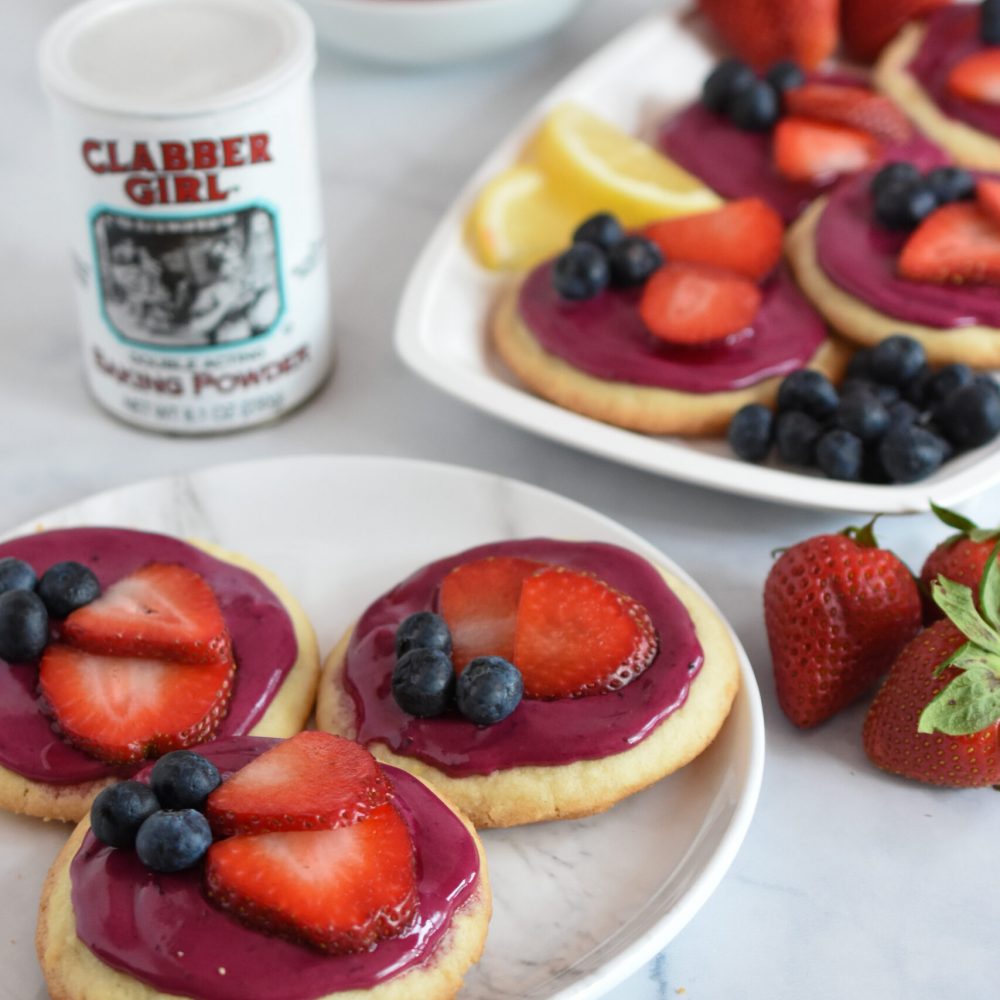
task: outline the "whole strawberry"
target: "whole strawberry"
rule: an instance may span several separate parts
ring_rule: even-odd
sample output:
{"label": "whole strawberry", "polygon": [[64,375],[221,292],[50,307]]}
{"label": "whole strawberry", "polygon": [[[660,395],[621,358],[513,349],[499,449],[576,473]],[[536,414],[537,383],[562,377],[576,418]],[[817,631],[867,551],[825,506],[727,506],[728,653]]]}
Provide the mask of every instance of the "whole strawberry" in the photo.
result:
{"label": "whole strawberry", "polygon": [[987,562],[1000,536],[1000,528],[986,529],[980,528],[973,522],[954,511],[932,504],[932,510],[941,521],[950,527],[957,529],[957,533],[944,540],[928,556],[920,572],[920,580],[927,596],[925,603],[925,617],[928,622],[941,618],[943,613],[930,598],[931,586],[939,575],[973,589],[977,588],[985,570]]}
{"label": "whole strawberry", "polygon": [[871,523],[863,528],[813,537],[786,550],[773,565],[764,586],[764,610],[779,705],[791,721],[802,728],[816,726],[860,697],[886,672],[900,650],[921,628],[921,603],[918,588],[908,568],[890,551],[877,547]]}
{"label": "whole strawberry", "polygon": [[941,577],[932,586],[933,597],[948,617],[925,629],[902,651],[868,713],[863,730],[863,744],[868,757],[880,768],[929,784],[962,787],[977,787],[1000,784],[1000,567],[993,558],[978,590],[983,613],[977,611],[971,589]]}

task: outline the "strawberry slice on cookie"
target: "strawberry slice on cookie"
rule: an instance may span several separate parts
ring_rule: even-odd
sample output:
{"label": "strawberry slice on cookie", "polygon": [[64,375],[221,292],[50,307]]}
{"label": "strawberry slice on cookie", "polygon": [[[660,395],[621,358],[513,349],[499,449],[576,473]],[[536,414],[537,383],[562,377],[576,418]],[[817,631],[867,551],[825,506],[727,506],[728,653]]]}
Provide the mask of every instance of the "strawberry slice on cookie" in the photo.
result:
{"label": "strawberry slice on cookie", "polygon": [[231,656],[206,664],[179,663],[160,659],[99,655],[62,644],[51,644],[43,654],[39,670],[39,687],[65,741],[104,762],[118,764],[132,763],[203,742],[215,734],[228,708],[236,666]]}
{"label": "strawberry slice on cookie", "polygon": [[320,732],[305,731],[264,753],[231,777],[208,800],[206,813],[213,831],[218,837],[278,830],[286,831],[334,828],[352,823],[371,814],[388,801],[389,783],[374,757],[358,743]]}
{"label": "strawberry slice on cookie", "polygon": [[212,663],[225,655],[229,641],[225,623],[213,590],[200,574],[178,564],[150,563],[111,585],[99,598],[70,614],[62,624],[61,635],[65,642],[90,653],[121,656],[162,658],[185,663]]}
{"label": "strawberry slice on cookie", "polygon": [[398,934],[414,917],[418,902],[415,850],[409,827],[390,800],[390,784],[372,755],[359,745],[325,732],[304,732],[268,750],[223,783],[208,798],[207,813],[217,831],[239,830],[236,835],[214,842],[206,854],[204,884],[209,899],[253,928],[297,940],[324,952],[339,954],[368,949],[380,939]]}

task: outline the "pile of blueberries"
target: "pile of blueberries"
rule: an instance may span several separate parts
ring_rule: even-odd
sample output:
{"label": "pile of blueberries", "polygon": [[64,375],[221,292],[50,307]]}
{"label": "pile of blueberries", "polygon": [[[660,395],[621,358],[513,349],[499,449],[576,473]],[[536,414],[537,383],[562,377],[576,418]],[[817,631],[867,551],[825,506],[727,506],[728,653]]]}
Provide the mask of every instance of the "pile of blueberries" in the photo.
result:
{"label": "pile of blueberries", "polygon": [[101,588],[96,576],[86,565],[71,561],[55,563],[39,579],[30,564],[14,557],[0,558],[0,658],[17,664],[35,661],[42,653],[49,639],[49,618],[62,618],[100,596]]}
{"label": "pile of blueberries", "polygon": [[885,228],[901,231],[912,230],[938,208],[946,204],[976,198],[976,179],[970,171],[954,166],[942,166],[923,173],[913,163],[898,161],[887,164],[874,175],[870,183],[870,190],[875,218]]}
{"label": "pile of blueberries", "polygon": [[664,263],[661,251],[655,243],[641,236],[629,235],[615,216],[605,211],[589,217],[580,224],[573,233],[571,247],[555,260],[552,275],[553,287],[561,298],[572,301],[581,301],[595,297],[608,287],[624,288],[640,286]]}
{"label": "pile of blueberries", "polygon": [[221,775],[215,765],[205,757],[188,750],[178,750],[164,755],[152,767],[149,784],[135,780],[121,781],[102,790],[93,802],[90,813],[92,832],[99,841],[113,848],[135,851],[140,861],[148,868],[157,872],[170,873],[189,869],[201,861],[213,841],[212,831],[203,811],[208,796],[221,782]]}
{"label": "pile of blueberries", "polygon": [[965,364],[950,364],[932,372],[921,344],[908,336],[892,335],[874,347],[855,353],[839,391],[824,374],[804,369],[785,377],[779,389],[776,414],[762,404],[749,404],[735,414],[728,429],[728,442],[738,457],[761,463],[775,446],[779,457],[787,464],[819,468],[828,478],[882,484],[911,482],[928,477],[953,455],[989,442],[1000,433],[1000,388],[990,376],[975,373]]}
{"label": "pile of blueberries", "polygon": [[454,706],[462,716],[479,726],[492,725],[509,716],[521,701],[524,688],[520,670],[506,659],[496,656],[477,657],[469,662],[457,679],[451,657],[452,639],[447,623],[439,615],[424,611],[408,616],[398,627],[395,639],[396,662],[392,678],[392,693],[399,707],[408,714],[420,717],[435,717],[451,711]]}
{"label": "pile of blueberries", "polygon": [[783,60],[774,64],[761,79],[750,66],[736,58],[728,58],[718,64],[704,81],[701,97],[702,104],[711,111],[728,117],[734,126],[747,131],[768,131],[776,125],[782,114],[782,96],[785,91],[799,87],[805,82],[805,74],[798,64],[790,60]]}

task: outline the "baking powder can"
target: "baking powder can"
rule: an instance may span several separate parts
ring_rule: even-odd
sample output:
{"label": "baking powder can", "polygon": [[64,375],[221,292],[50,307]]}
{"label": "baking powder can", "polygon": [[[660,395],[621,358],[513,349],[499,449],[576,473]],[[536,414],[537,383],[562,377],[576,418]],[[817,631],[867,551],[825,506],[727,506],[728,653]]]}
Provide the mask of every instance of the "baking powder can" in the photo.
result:
{"label": "baking powder can", "polygon": [[108,411],[135,425],[168,433],[197,434],[236,430],[276,418],[305,400],[324,382],[332,357],[323,221],[312,96],[315,44],[311,20],[292,0],[91,0],[70,9],[48,29],[39,48],[42,79],[50,98],[69,205],[69,229],[88,386]]}

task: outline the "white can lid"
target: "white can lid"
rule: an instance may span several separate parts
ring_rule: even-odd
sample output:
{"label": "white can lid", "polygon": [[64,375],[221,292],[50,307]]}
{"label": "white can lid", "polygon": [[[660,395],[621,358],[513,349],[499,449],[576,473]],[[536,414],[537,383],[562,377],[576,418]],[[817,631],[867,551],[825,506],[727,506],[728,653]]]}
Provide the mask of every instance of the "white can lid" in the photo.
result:
{"label": "white can lid", "polygon": [[52,94],[92,109],[131,116],[178,117],[221,111],[256,101],[296,78],[311,73],[315,64],[315,43],[312,23],[307,14],[291,0],[88,0],[65,13],[50,26],[40,43],[39,58],[43,82]]}

